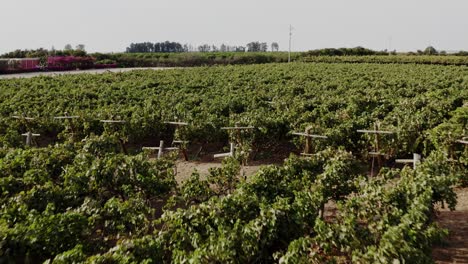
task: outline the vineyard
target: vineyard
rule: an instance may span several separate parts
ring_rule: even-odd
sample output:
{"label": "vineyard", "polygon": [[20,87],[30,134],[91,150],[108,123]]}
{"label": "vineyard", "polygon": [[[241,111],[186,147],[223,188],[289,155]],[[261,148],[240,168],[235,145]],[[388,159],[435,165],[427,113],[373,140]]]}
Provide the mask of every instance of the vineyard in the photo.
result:
{"label": "vineyard", "polygon": [[406,55],[402,54],[398,55],[382,56],[373,55],[365,56],[311,56],[307,54],[303,54],[301,61],[307,62],[326,63],[369,63],[392,64],[418,64],[441,65],[449,65],[468,66],[468,56],[437,55]]}
{"label": "vineyard", "polygon": [[[457,198],[453,187],[468,186],[468,67],[414,64],[351,64],[328,62],[209,67],[163,71],[138,71],[97,75],[75,75],[26,79],[0,80],[0,262],[97,263],[432,263],[431,249],[446,237],[448,232],[436,224],[436,205],[455,209]],[[224,159],[222,168],[212,168],[206,175],[195,171],[183,183],[176,180],[176,164],[182,157],[176,150],[159,158],[150,150],[141,150],[146,146],[163,146],[160,142],[180,141],[187,149],[186,157],[193,160],[226,151],[228,142],[233,143],[232,155]],[[265,166],[251,176],[242,173],[244,164],[268,158],[273,154],[285,156],[282,164]],[[419,154],[422,158],[405,167],[397,160],[411,158]],[[176,129],[173,124],[188,124]]]}

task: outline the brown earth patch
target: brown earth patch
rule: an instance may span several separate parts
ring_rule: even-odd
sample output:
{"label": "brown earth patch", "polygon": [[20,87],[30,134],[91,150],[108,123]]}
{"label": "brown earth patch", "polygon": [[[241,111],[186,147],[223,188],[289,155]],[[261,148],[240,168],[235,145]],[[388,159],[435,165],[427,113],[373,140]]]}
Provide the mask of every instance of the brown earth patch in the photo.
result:
{"label": "brown earth patch", "polygon": [[456,263],[468,263],[468,188],[457,188],[456,190],[458,203],[455,211],[450,211],[448,208],[440,209],[436,220],[440,226],[449,230],[449,236],[444,241],[442,245],[436,246],[433,250],[433,256],[435,263],[441,264]]}

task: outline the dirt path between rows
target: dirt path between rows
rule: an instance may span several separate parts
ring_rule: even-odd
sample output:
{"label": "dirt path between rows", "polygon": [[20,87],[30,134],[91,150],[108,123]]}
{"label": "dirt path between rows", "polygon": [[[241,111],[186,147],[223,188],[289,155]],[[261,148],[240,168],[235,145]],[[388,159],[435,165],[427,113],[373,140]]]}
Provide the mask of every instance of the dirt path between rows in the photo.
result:
{"label": "dirt path between rows", "polygon": [[448,229],[450,233],[448,237],[445,241],[444,245],[438,246],[433,250],[433,257],[435,262],[439,264],[456,263],[468,263],[468,188],[457,188],[456,190],[458,203],[455,211],[451,211],[448,209],[441,209],[437,221],[441,227]]}

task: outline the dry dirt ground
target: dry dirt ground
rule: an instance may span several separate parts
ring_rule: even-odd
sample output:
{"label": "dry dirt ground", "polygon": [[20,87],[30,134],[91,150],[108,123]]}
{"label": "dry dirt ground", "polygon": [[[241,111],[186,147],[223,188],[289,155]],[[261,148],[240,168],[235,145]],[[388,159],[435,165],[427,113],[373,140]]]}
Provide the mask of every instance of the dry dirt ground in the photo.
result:
{"label": "dry dirt ground", "polygon": [[433,255],[435,262],[439,264],[454,263],[468,263],[468,188],[456,188],[458,202],[455,211],[451,211],[448,209],[441,209],[437,218],[437,221],[441,227],[449,229],[449,236],[444,242],[444,244],[436,247],[433,251]]}

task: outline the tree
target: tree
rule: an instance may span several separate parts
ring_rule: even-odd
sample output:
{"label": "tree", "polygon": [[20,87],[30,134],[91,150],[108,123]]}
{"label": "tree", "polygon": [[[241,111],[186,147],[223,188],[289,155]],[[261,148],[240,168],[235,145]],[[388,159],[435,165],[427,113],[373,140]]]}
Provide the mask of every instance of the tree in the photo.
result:
{"label": "tree", "polygon": [[261,43],[257,41],[255,42],[251,42],[247,44],[247,51],[250,52],[266,52],[268,48],[268,46],[266,42]]}
{"label": "tree", "polygon": [[81,51],[85,51],[85,45],[83,44],[78,44],[75,49]]}
{"label": "tree", "polygon": [[211,46],[207,44],[204,44],[198,47],[199,52],[209,52],[211,48]]}
{"label": "tree", "polygon": [[279,44],[277,42],[273,42],[271,45],[271,50],[272,52],[277,51],[275,52],[279,51]]}
{"label": "tree", "polygon": [[251,42],[246,45],[247,47],[247,51],[250,52],[256,52],[260,51],[260,44],[257,40],[257,42]]}
{"label": "tree", "polygon": [[225,44],[221,44],[220,49],[221,52],[226,52],[227,50],[228,52],[227,47]]}
{"label": "tree", "polygon": [[73,49],[71,44],[66,44],[64,48],[65,51],[69,51]]}
{"label": "tree", "polygon": [[87,55],[86,51],[82,50],[79,50],[77,49],[73,51],[70,53],[74,56],[79,57],[86,57]]}
{"label": "tree", "polygon": [[182,44],[175,42],[166,41],[164,42],[159,42],[153,43],[149,42],[139,43],[131,43],[129,47],[126,48],[126,52],[129,53],[145,53],[160,52],[164,53],[169,52],[183,52],[187,50],[189,46],[185,45],[183,46]]}
{"label": "tree", "polygon": [[154,52],[162,52],[162,50],[161,43],[155,43],[154,46]]}
{"label": "tree", "polygon": [[236,46],[234,50],[236,52],[245,52],[246,51],[246,47],[242,46]]}
{"label": "tree", "polygon": [[434,47],[430,46],[428,47],[424,50],[424,54],[429,55],[434,55],[438,54],[438,52]]}

